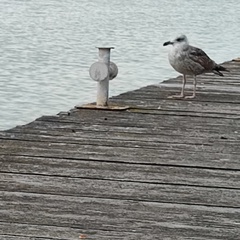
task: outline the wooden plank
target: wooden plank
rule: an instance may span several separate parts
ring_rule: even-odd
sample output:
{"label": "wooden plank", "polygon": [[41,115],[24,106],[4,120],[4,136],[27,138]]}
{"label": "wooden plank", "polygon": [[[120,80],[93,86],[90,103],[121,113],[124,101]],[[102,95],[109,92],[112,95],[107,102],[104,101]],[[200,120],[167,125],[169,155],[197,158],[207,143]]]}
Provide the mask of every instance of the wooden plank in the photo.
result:
{"label": "wooden plank", "polygon": [[97,145],[82,145],[75,143],[61,143],[39,142],[20,141],[8,140],[2,140],[3,145],[0,146],[1,155],[7,155],[10,151],[12,155],[44,157],[67,158],[73,159],[109,161],[114,162],[140,163],[163,164],[183,166],[192,166],[225,169],[239,169],[239,150],[236,145],[220,146],[214,146],[214,147],[206,145],[197,145],[193,146],[185,144],[175,144],[163,143],[157,148],[150,148],[138,146],[133,147]]}
{"label": "wooden plank", "polygon": [[[131,101],[138,100],[137,106],[143,102],[149,100],[151,104],[151,100],[159,101],[161,100],[174,101],[175,103],[179,103],[179,107],[181,107],[181,103],[184,102],[215,103],[231,103],[235,104],[240,102],[239,91],[235,88],[230,91],[228,89],[224,91],[219,89],[214,91],[214,88],[206,87],[207,86],[198,85],[197,90],[197,94],[196,98],[191,100],[183,99],[167,99],[167,97],[175,92],[179,92],[181,88],[181,84],[180,83],[176,85],[170,84],[150,86],[144,91],[134,91],[123,94],[115,97],[111,99],[110,103],[120,104],[128,103],[131,107]],[[192,89],[192,85],[187,85],[187,92],[190,92]]]}
{"label": "wooden plank", "polygon": [[[31,240],[36,239],[51,240],[60,239],[77,240],[81,239],[81,235],[83,240],[85,235],[86,239],[97,239],[93,236],[97,233],[92,231],[87,231],[83,229],[77,228],[65,227],[49,226],[36,224],[36,225],[31,224],[15,223],[10,222],[8,223],[0,222],[0,239],[3,240],[3,239],[8,240]],[[98,232],[98,236],[105,237],[109,235],[103,231],[99,230]],[[86,232],[91,234],[91,238],[88,237],[90,236],[85,233]]]}
{"label": "wooden plank", "polygon": [[[17,141],[17,140],[46,142],[47,141],[51,142],[76,143],[83,144],[90,141],[92,145],[97,144],[100,140],[102,144],[109,145],[124,142],[126,145],[131,143],[135,146],[145,144],[149,147],[153,147],[162,143],[175,144],[179,143],[183,144],[198,145],[207,145],[211,146],[218,145],[231,145],[238,144],[239,139],[237,130],[232,122],[233,127],[232,131],[224,131],[220,132],[219,129],[224,127],[224,125],[215,128],[210,126],[206,130],[204,129],[200,130],[202,126],[196,126],[195,129],[189,129],[182,124],[180,128],[177,124],[171,130],[170,126],[164,125],[158,128],[154,126],[147,128],[141,128],[136,128],[112,127],[108,127],[108,132],[106,126],[100,124],[94,125],[94,128],[84,126],[81,130],[78,126],[71,125],[71,127],[65,123],[43,123],[44,127],[28,128],[26,130],[16,129],[10,132],[0,134],[0,141],[7,140]],[[203,125],[209,126],[204,121]]]}
{"label": "wooden plank", "polygon": [[[187,236],[197,236],[191,239],[204,240],[209,240],[207,239],[216,240],[225,240],[226,234],[221,237],[221,232],[216,236],[208,230],[206,228],[203,234],[200,229],[184,229],[180,226],[174,228],[169,227],[169,228],[162,226],[158,231],[157,227],[149,229],[145,225],[146,232],[142,231],[138,231],[134,228],[127,231],[123,230],[119,231],[107,231],[95,229],[94,230],[88,229],[80,229],[80,227],[75,228],[38,225],[25,224],[7,223],[0,223],[0,232],[4,229],[5,235],[0,235],[1,240],[34,240],[38,239],[51,240],[56,239],[61,240],[96,239],[96,240],[103,239],[110,239],[119,240],[126,239],[130,240],[143,239],[159,239],[160,236],[163,239],[169,239],[169,235],[168,231],[177,232],[178,234],[177,238],[171,238],[177,240],[186,239]],[[230,236],[235,236],[239,233],[234,233]]]}
{"label": "wooden plank", "polygon": [[[80,116],[77,115],[70,118],[59,117],[51,120],[37,121],[24,127],[19,129],[23,134],[29,132],[38,130],[39,134],[58,130],[60,136],[62,132],[74,133],[72,135],[77,135],[77,132],[84,131],[93,131],[97,133],[100,132],[115,132],[131,134],[132,133],[149,134],[154,135],[158,134],[159,136],[164,135],[176,134],[176,132],[184,136],[187,140],[187,137],[195,136],[208,138],[213,135],[219,138],[221,137],[221,131],[236,138],[238,137],[238,126],[240,123],[239,119],[217,118],[203,118],[188,116],[182,116],[172,115],[171,117],[166,115],[160,115],[154,110],[151,111],[142,109],[140,112],[136,110],[133,114],[126,113],[122,115],[112,115],[106,112],[100,118],[98,114],[90,114],[86,118],[84,114],[81,118],[82,113],[81,111]],[[15,128],[11,133],[18,132]],[[119,116],[122,116],[120,121]],[[97,120],[90,120],[93,118]]]}
{"label": "wooden plank", "polygon": [[39,176],[35,176],[24,174],[9,174],[1,173],[0,191],[16,191],[32,193],[39,193],[46,194],[71,196],[82,197],[102,198],[117,199],[136,200],[158,202],[178,203],[185,204],[212,206],[240,207],[240,189],[229,189],[217,187],[218,188],[197,186],[192,186],[177,184],[165,184],[157,182],[152,183],[140,182],[123,181],[95,179],[88,179],[65,177]]}
{"label": "wooden plank", "polygon": [[[33,240],[33,238],[28,236],[22,236],[24,237],[16,235],[9,236],[11,235],[1,235],[0,233],[0,239],[3,240],[17,240],[15,239],[22,240]],[[54,238],[52,238],[40,238],[43,240],[50,240]],[[35,237],[34,239],[36,239]]]}
{"label": "wooden plank", "polygon": [[16,156],[0,156],[1,174],[6,173],[31,174],[32,176],[36,175],[59,176],[63,177],[82,178],[104,180],[125,181],[149,183],[154,183],[182,185],[195,186],[216,187],[232,189],[240,189],[240,171],[236,171],[213,169],[189,167],[184,166],[184,167],[150,164],[133,164],[117,162],[111,163],[112,162],[81,160],[82,161],[76,160],[60,158],[59,159],[51,158]]}
{"label": "wooden plank", "polygon": [[[201,103],[202,102],[220,102],[224,103],[231,102],[239,102],[240,98],[239,93],[240,89],[237,84],[238,84],[238,75],[235,80],[235,85],[225,85],[231,81],[228,79],[224,82],[222,82],[222,86],[218,84],[221,83],[217,81],[219,78],[212,80],[212,75],[211,78],[206,78],[206,75],[203,76],[199,76],[200,80],[197,86],[197,96],[195,99],[187,100],[182,101],[189,101],[193,102],[197,101]],[[136,98],[136,97],[140,98],[139,103],[142,99],[143,101],[149,98],[152,99],[166,99],[167,96],[175,92],[179,92],[181,88],[182,77],[177,77],[179,78],[170,79],[158,85],[152,85],[139,89],[129,92],[121,94],[118,96],[111,98],[111,101],[115,102],[115,100],[124,100],[129,104],[128,100],[132,100]],[[192,81],[187,81],[187,85],[186,86],[188,92],[192,91]],[[178,99],[174,102],[183,102]],[[170,101],[174,101],[169,99],[168,99]]]}
{"label": "wooden plank", "polygon": [[[8,133],[0,134],[0,139],[4,142],[11,142],[11,145],[16,145],[20,142],[29,142],[44,143],[48,142],[49,144],[53,143],[89,145],[89,139],[91,139],[91,145],[100,145],[109,146],[118,145],[118,147],[143,147],[155,149],[155,148],[159,148],[165,144],[178,145],[184,145],[195,146],[196,145],[212,147],[219,147],[223,148],[225,146],[237,151],[238,149],[235,145],[239,143],[237,131],[235,133],[235,125],[232,132],[223,134],[219,136],[219,133],[215,134],[215,139],[213,135],[215,132],[212,133],[212,135],[202,133],[201,137],[197,134],[199,126],[196,126],[196,130],[191,132],[188,131],[187,134],[189,134],[188,138],[185,137],[184,131],[180,129],[179,134],[169,135],[163,134],[159,131],[155,131],[155,134],[138,134],[133,132],[132,134],[128,133],[126,134],[114,131],[109,132],[99,131],[97,135],[95,131],[83,131],[79,129],[71,133],[63,131],[59,133],[55,129],[54,131],[50,130],[45,133],[41,130],[37,131],[32,131],[30,130],[24,134],[20,132]],[[163,130],[160,127],[159,130]],[[213,127],[211,130],[214,131]],[[177,131],[178,129],[174,130]]]}
{"label": "wooden plank", "polygon": [[161,239],[167,236],[171,238],[173,230],[177,232],[179,237],[189,237],[198,235],[207,239],[211,239],[212,235],[215,239],[238,239],[240,235],[239,220],[240,209],[222,208],[176,204],[149,202],[123,200],[84,198],[68,196],[59,196],[22,193],[17,193],[5,192],[2,200],[6,207],[1,213],[5,221],[15,223],[23,224],[42,225],[77,228],[90,230],[92,231],[99,230],[119,232],[132,232],[149,234],[149,229]]}

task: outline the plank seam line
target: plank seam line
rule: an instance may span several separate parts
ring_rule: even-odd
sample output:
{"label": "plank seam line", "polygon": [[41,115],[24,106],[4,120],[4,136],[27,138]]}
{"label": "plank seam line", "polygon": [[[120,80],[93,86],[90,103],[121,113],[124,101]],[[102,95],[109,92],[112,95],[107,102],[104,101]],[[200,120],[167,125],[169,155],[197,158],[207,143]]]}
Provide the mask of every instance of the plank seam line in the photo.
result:
{"label": "plank seam line", "polygon": [[10,157],[13,156],[18,157],[37,158],[61,159],[79,161],[88,161],[106,163],[125,164],[133,165],[152,166],[157,166],[162,167],[160,166],[169,167],[183,168],[187,168],[194,169],[192,168],[201,169],[211,170],[230,171],[236,172],[240,171],[240,169],[228,168],[211,167],[197,166],[184,165],[168,164],[153,163],[149,163],[143,162],[145,163],[139,162],[129,162],[122,160],[124,161],[114,161],[110,160],[108,161],[104,159],[98,159],[80,158],[76,158],[52,156],[36,155],[23,155],[17,154],[19,155],[11,154],[12,155],[6,154],[2,154],[1,152],[0,156],[6,156]]}
{"label": "plank seam line", "polygon": [[[11,221],[11,224],[23,225],[27,227],[28,226],[36,226],[49,227],[53,227],[65,229],[66,228],[71,229],[75,229],[79,230],[79,234],[86,234],[90,236],[92,235],[96,235],[96,231],[109,232],[121,233],[124,231],[119,231],[116,229],[111,229],[107,228],[105,229],[100,227],[96,228],[88,228],[90,227],[84,228],[79,228],[79,226],[70,225],[72,226],[70,228],[69,225],[64,225],[60,226],[55,224],[48,225],[44,224],[22,223],[15,221]],[[57,240],[67,240],[66,238],[62,239],[63,238],[56,238],[42,237],[38,237],[31,235],[26,235],[26,237],[37,238],[43,239],[46,240],[50,239]],[[18,235],[4,234],[0,234],[0,236],[10,236],[25,237],[25,235]],[[142,232],[138,232],[134,231],[136,232],[131,232],[131,235],[133,235],[141,233]],[[0,225],[2,222],[5,226],[6,222],[8,224],[9,222],[0,221]],[[129,231],[126,231],[124,232],[129,233]],[[90,239],[92,238],[88,238],[86,239]],[[70,239],[72,240],[72,238]],[[81,231],[83,232],[80,232]]]}
{"label": "plank seam line", "polygon": [[[144,110],[146,112],[143,112],[139,111],[140,112],[129,111],[131,110],[130,108],[128,112],[130,112],[136,114],[144,114],[157,115],[162,116],[160,115],[167,116],[172,116],[185,117],[202,118],[222,119],[227,119],[240,120],[240,113],[238,114],[229,114],[228,112],[227,115],[234,116],[239,116],[239,119],[238,117],[234,118],[228,117],[224,117],[225,114],[226,116],[226,113],[220,114],[222,113],[215,113],[197,112],[179,111],[179,114],[171,113],[170,114],[161,112],[161,111],[165,111],[167,110],[155,109],[152,110],[157,111],[159,112],[148,112],[148,110]],[[203,114],[218,114],[223,116],[215,116],[206,115],[206,116]],[[141,108],[136,108],[133,110],[142,110]],[[194,115],[193,113],[200,114],[198,115]],[[183,114],[185,113],[191,113],[189,114]],[[170,111],[173,112],[173,111],[174,110]],[[151,111],[150,109],[149,111]],[[203,115],[200,115],[201,114]]]}
{"label": "plank seam line", "polygon": [[[132,149],[136,150],[139,149],[152,150],[169,151],[169,148],[165,146],[160,148],[160,146],[153,147],[149,146],[121,146],[117,145],[115,146],[108,144],[80,144],[77,142],[68,142],[68,145],[73,146],[77,145],[78,146],[99,147],[111,148],[120,149]],[[49,147],[53,147],[55,143],[55,148],[52,149],[54,150],[59,150],[61,146],[62,145],[58,145],[62,143],[66,144],[63,142],[49,142]],[[179,143],[178,146],[188,146],[186,145],[193,146],[213,146],[211,145],[206,145],[208,144],[202,145],[204,144],[196,145],[193,144],[193,145],[186,143]],[[44,141],[38,142],[40,141],[36,141],[24,140],[24,139],[20,142],[26,142],[26,143],[30,142],[39,143],[46,143],[49,141]],[[44,149],[43,147],[36,145],[32,146],[31,147],[36,150],[40,150],[40,151]],[[200,149],[195,149],[194,154],[202,153],[202,150]],[[215,151],[205,150],[205,153],[213,154],[216,153]],[[170,148],[171,151],[178,151],[183,150],[185,149],[176,149]],[[186,151],[184,152],[193,154],[193,151],[189,150],[185,150]],[[238,156],[238,153],[234,152],[232,155],[233,157],[234,155]],[[29,146],[22,146],[22,149],[25,149]],[[12,139],[9,141],[19,141],[19,140]],[[172,143],[170,142],[165,142],[168,143]]]}
{"label": "plank seam line", "polygon": [[[224,140],[220,138],[212,138],[208,140],[209,144],[201,143],[192,143],[195,145],[204,145],[204,144],[208,146],[211,144],[210,146],[217,141],[221,141],[219,142],[224,143],[227,141],[229,143],[234,143],[239,142],[239,139],[235,139],[231,138]],[[150,132],[152,133],[136,132],[130,132],[131,134],[145,136],[145,135],[149,136],[153,136],[155,138],[160,135],[166,137],[164,136],[169,136],[169,134]],[[42,129],[38,129],[38,132],[25,132],[13,131],[5,133],[7,134],[15,134],[30,135],[34,136],[39,135],[39,131]],[[40,136],[53,137],[51,138],[58,137],[67,137],[64,135],[52,135],[51,132],[49,134],[45,133],[41,133]],[[108,135],[106,136],[100,137],[95,137],[95,139],[100,140],[106,139],[107,136],[110,141],[111,140],[119,140],[119,138],[115,138]],[[132,140],[134,139],[128,139],[125,141],[134,142],[153,142],[151,139],[151,141],[147,141],[142,139]],[[154,139],[154,142],[162,143],[168,143],[179,144],[179,142],[161,141]],[[9,138],[3,137],[1,137],[3,133],[0,132],[0,139],[5,140],[14,140],[14,138],[8,137]],[[206,139],[202,137],[197,138],[197,136],[191,136],[187,138],[189,139],[193,139],[204,140]],[[80,129],[80,131],[76,133],[87,132],[97,132],[93,130],[90,130]],[[117,134],[124,134],[128,132],[112,131],[111,130],[107,133],[111,133],[113,132]],[[84,140],[88,139],[90,140],[94,138],[92,136],[88,137],[87,136],[83,138],[86,139]],[[172,137],[179,137],[180,134],[173,134]],[[106,133],[106,131],[100,130],[99,133]],[[185,143],[181,143],[184,144],[191,144],[191,142],[187,142]],[[124,141],[124,138],[120,138],[121,141]],[[181,136],[183,140],[185,139]],[[171,128],[167,128],[168,130]]]}
{"label": "plank seam line", "polygon": [[[159,105],[161,102],[161,101],[165,100],[169,102],[189,102],[189,100],[177,99],[170,99],[163,97],[153,97],[151,98],[147,97],[142,97],[140,92],[139,94],[135,95],[134,98],[126,100],[126,98],[116,97],[111,99],[113,103],[120,102],[135,102],[139,100],[139,102],[142,101],[153,101],[151,100],[159,101]],[[197,99],[195,100],[191,100],[191,103],[195,103],[194,102],[202,104],[207,103],[212,104],[210,103],[224,104],[228,105],[231,104],[235,105],[239,105],[240,101],[240,100],[236,101],[219,101],[201,100]],[[203,92],[203,91],[199,93],[207,96],[208,92]],[[130,106],[126,111],[130,110],[132,107]],[[231,95],[239,96],[239,94],[233,94]],[[175,111],[179,111],[181,110],[177,110]],[[150,96],[152,95],[150,94],[149,94]],[[145,96],[147,95],[146,93]],[[219,95],[221,94],[216,94]],[[148,109],[147,107],[146,109]],[[60,114],[59,116],[61,116]],[[155,95],[155,92],[154,93]]]}
{"label": "plank seam line", "polygon": [[[148,132],[150,133],[138,132],[130,132],[130,134],[145,136],[145,135],[150,136],[156,137],[160,135],[163,136],[169,136],[169,134],[160,133]],[[38,129],[37,132],[23,132],[15,131],[7,132],[7,134],[11,134],[9,133],[16,134],[20,134],[20,133],[24,135],[27,134],[32,135],[34,136],[39,134],[39,130],[40,131],[44,129]],[[78,133],[79,130],[80,134],[82,132],[87,133],[91,132],[92,133],[96,133],[96,131],[94,130],[89,129],[85,130],[86,129],[82,129],[78,130],[77,128],[76,132]],[[109,130],[108,133],[124,134],[128,133],[129,132],[123,131]],[[64,135],[53,135],[44,133],[43,136],[62,137],[66,136]],[[217,141],[224,142],[226,142],[219,138],[218,139],[214,138],[216,139],[212,139],[211,138],[212,142],[208,142],[212,144]],[[239,141],[240,140],[232,139],[228,139],[226,140],[230,143],[234,143]],[[106,133],[106,130],[98,130],[97,133]],[[179,137],[180,134],[173,134],[172,137]],[[63,130],[68,129],[66,128],[55,128],[56,131],[60,129]],[[96,137],[96,139],[104,139],[107,137]],[[145,140],[138,139],[136,142],[138,141],[143,142],[145,142]],[[194,138],[198,138],[195,136],[190,136],[189,139]],[[200,137],[197,139],[203,140],[206,138]],[[92,137],[87,137],[84,139],[92,139]],[[114,140],[118,140],[114,138],[109,138],[109,140],[113,139]],[[198,143],[195,144],[203,145],[204,144]],[[5,139],[0,137],[0,139],[4,140]],[[134,140],[126,140],[129,141],[136,141]],[[159,141],[161,143],[165,143],[166,141],[163,142]],[[172,142],[175,143],[180,143],[178,142]],[[11,139],[12,141],[12,138],[8,139],[10,140]],[[170,129],[169,127],[168,130]],[[1,135],[1,131],[0,133]]]}
{"label": "plank seam line", "polygon": [[65,197],[82,198],[86,199],[85,198],[89,199],[90,197],[93,201],[93,199],[97,199],[123,201],[141,202],[146,203],[151,203],[176,205],[191,206],[195,207],[196,206],[200,207],[215,208],[234,209],[240,210],[240,206],[234,206],[220,205],[202,204],[198,203],[178,202],[160,201],[144,199],[135,198],[137,199],[131,198],[127,198],[123,196],[117,197],[104,197],[91,195],[91,194],[83,196],[84,195],[78,196],[71,194],[66,195],[60,194],[56,194],[42,193],[34,192],[20,191],[22,192],[16,191],[0,191],[2,192],[15,193],[32,194],[37,195],[34,197],[41,196],[60,196]]}
{"label": "plank seam line", "polygon": [[[183,111],[179,111],[179,114],[173,113],[171,112],[177,112],[174,110],[168,111],[168,113],[164,113],[168,110],[155,109],[151,109],[135,108],[131,108],[127,110],[126,111],[126,112],[134,114],[141,114],[159,116],[170,116],[185,117],[202,118],[221,119],[227,119],[240,120],[240,114],[233,114],[227,113],[227,116],[228,115],[233,117],[224,117],[224,115],[226,115],[226,113],[217,113],[199,112]],[[79,124],[79,122],[77,121],[61,121],[61,118],[59,122],[58,120],[59,119],[54,120],[46,119],[40,120],[42,119],[38,119],[34,121],[37,122],[51,122],[53,123],[60,122],[66,124]],[[217,114],[221,116],[212,116],[209,114]],[[133,111],[135,110],[139,112],[137,112]],[[151,111],[156,111],[154,112],[149,112]],[[206,116],[203,114],[207,114]],[[239,117],[235,117],[235,116],[239,116]],[[140,111],[143,110],[142,112]],[[195,113],[197,114],[192,114]]]}
{"label": "plank seam line", "polygon": [[[65,238],[58,238],[46,237],[42,237],[33,235],[29,235],[23,234],[25,235],[15,234],[0,234],[0,236],[4,236],[17,237],[23,237],[21,238],[25,237],[37,239],[50,240],[68,240]],[[47,225],[35,225],[31,224],[31,226],[49,226]],[[30,225],[28,224],[24,224],[28,226]],[[12,220],[11,223],[13,223]],[[17,223],[16,221],[15,223]]]}
{"label": "plank seam line", "polygon": [[230,187],[218,186],[198,185],[191,184],[175,183],[171,183],[152,181],[141,181],[123,179],[103,178],[98,178],[84,177],[80,177],[82,176],[77,177],[69,175],[48,174],[34,173],[29,173],[25,172],[21,173],[17,172],[11,172],[0,171],[0,173],[11,175],[20,176],[39,176],[53,178],[72,179],[95,180],[98,181],[119,182],[124,183],[138,183],[142,184],[170,186],[175,186],[191,188],[200,188],[226,190],[233,190],[240,191],[240,186],[238,187]]}
{"label": "plank seam line", "polygon": [[[128,140],[120,139],[123,142],[137,143],[140,142],[142,143],[151,142],[162,144],[160,143],[169,143],[179,145],[188,145],[193,146],[191,145],[198,146],[213,146],[213,144],[214,142],[208,144],[204,143],[191,143],[193,142],[186,143],[182,143],[171,141],[159,141],[155,140],[155,139],[151,141],[147,141],[142,139],[136,140],[130,139]],[[44,138],[40,140],[30,139],[13,138],[9,137],[1,137],[0,135],[0,140],[8,140],[28,142],[50,142],[51,139],[48,138],[44,139]],[[68,143],[76,144],[80,142],[78,141],[83,139],[79,139],[79,140],[67,140],[67,144]],[[61,139],[61,140],[53,142],[52,140],[51,143],[66,143],[65,139]],[[96,140],[106,140],[106,138],[104,137],[97,137],[93,139]],[[119,141],[119,139],[110,138],[107,139],[110,140]],[[84,140],[89,139],[87,140],[91,140],[94,138],[90,137],[86,137]],[[35,136],[37,134],[30,133],[26,133],[29,135]],[[228,141],[231,143],[235,143],[237,141]],[[42,135],[45,136],[50,136],[54,137],[56,136],[48,135]],[[165,134],[161,135],[167,136],[166,134],[164,135]],[[90,145],[94,145],[95,144],[92,144]],[[95,145],[98,146],[96,143]]]}
{"label": "plank seam line", "polygon": [[[67,143],[73,145],[78,145],[80,144],[82,146],[86,145],[89,146],[107,146],[111,147],[113,146],[109,144],[101,144],[103,143],[102,141],[100,145],[96,143],[89,144],[79,142],[78,140],[70,140],[64,141],[64,139],[57,141],[51,141],[51,139],[42,139],[38,140],[32,139],[26,139],[6,137],[0,137],[0,140],[14,141],[29,142],[45,143],[47,142],[51,144],[63,143]],[[148,142],[147,143],[152,142],[162,144],[162,143],[167,144],[174,144],[180,146],[187,146],[185,145],[194,146],[213,146],[213,143],[215,142],[209,143],[190,143],[192,142],[187,143],[183,143],[168,141],[155,141],[137,140],[127,140],[121,139],[121,141],[127,143],[127,142],[134,143],[137,145],[138,142],[144,143]],[[123,146],[126,148],[133,148],[135,149],[142,148],[143,146]],[[153,147],[148,146],[144,146],[144,148],[145,149],[158,149],[159,146]],[[96,140],[103,140],[106,138],[97,138],[97,137],[93,139]],[[119,141],[119,139],[114,139],[108,138],[108,140],[112,140]],[[85,139],[91,140],[94,138],[87,138]],[[34,136],[36,135],[34,134],[28,134]],[[123,147],[121,146],[115,146],[118,147]]]}

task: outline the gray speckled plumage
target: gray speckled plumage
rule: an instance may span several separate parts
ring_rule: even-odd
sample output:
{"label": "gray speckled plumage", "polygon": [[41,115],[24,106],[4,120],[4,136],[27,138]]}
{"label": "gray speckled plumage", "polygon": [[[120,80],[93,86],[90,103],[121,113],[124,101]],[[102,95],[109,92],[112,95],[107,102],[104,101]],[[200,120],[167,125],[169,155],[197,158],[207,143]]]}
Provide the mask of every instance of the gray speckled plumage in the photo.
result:
{"label": "gray speckled plumage", "polygon": [[186,81],[186,75],[190,75],[194,76],[194,84],[193,95],[186,98],[194,98],[196,90],[196,76],[208,72],[212,72],[221,76],[224,75],[219,71],[228,71],[225,68],[217,64],[211,59],[208,56],[204,51],[198,48],[189,45],[187,37],[185,35],[181,35],[173,41],[164,42],[164,46],[171,44],[172,46],[169,52],[168,58],[171,65],[175,70],[183,75],[183,86],[181,94],[175,97],[184,97],[184,89]]}

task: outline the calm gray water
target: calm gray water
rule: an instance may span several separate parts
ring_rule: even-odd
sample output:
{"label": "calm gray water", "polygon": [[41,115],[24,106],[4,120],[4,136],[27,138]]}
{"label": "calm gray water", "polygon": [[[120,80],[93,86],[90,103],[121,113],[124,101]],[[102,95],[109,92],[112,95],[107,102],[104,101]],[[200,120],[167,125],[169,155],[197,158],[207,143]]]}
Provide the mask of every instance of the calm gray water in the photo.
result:
{"label": "calm gray water", "polygon": [[94,46],[115,46],[110,58],[119,66],[119,76],[110,83],[110,96],[151,84],[156,84],[170,77],[179,75],[172,70],[167,61],[167,49],[163,47],[162,43],[173,38],[176,34],[183,33],[187,35],[191,44],[203,48],[216,62],[222,62],[240,56],[240,14],[240,1],[232,0],[220,0],[216,1],[200,0],[141,0],[137,1],[121,0],[5,0],[0,0],[0,129],[7,129],[17,125],[27,123],[42,115],[49,115],[68,110],[77,104],[95,101],[96,83],[90,79],[88,71],[91,64],[97,60],[97,50]]}

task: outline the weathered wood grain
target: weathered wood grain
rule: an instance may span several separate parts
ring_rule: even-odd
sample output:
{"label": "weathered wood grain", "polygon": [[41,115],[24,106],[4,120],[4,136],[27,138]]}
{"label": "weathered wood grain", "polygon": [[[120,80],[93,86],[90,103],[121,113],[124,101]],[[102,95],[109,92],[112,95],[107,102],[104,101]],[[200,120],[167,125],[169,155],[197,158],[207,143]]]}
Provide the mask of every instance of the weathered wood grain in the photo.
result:
{"label": "weathered wood grain", "polygon": [[7,155],[10,150],[12,155],[43,157],[66,158],[84,160],[89,159],[89,160],[131,163],[144,163],[185,166],[206,167],[222,169],[239,169],[239,151],[237,147],[229,148],[225,146],[216,146],[214,147],[206,145],[196,145],[163,143],[162,145],[157,148],[150,148],[138,146],[130,147],[121,146],[93,145],[89,144],[85,145],[80,145],[76,143],[61,143],[41,142],[21,141],[17,141],[8,140],[4,141],[4,147],[0,147],[1,153]]}
{"label": "weathered wood grain", "polygon": [[[198,76],[197,95],[196,99],[186,100],[167,99],[169,95],[180,92],[182,77],[170,79],[158,85],[145,87],[110,98],[110,104],[130,107],[125,111],[118,111],[86,109],[75,109],[52,116],[44,116],[31,123],[8,130],[0,132],[0,239],[7,240],[20,239],[68,240],[83,239],[134,239],[149,239],[177,240],[181,239],[212,240],[240,239],[240,95],[240,62],[227,62],[223,64],[231,71],[222,78],[211,74]],[[187,92],[191,92],[192,79],[188,78]]]}
{"label": "weathered wood grain", "polygon": [[181,230],[203,231],[201,236],[205,236],[210,230],[218,240],[228,237],[238,239],[239,235],[239,217],[240,209],[222,208],[177,204],[161,203],[141,201],[120,200],[114,199],[88,198],[79,197],[42,194],[43,195],[28,193],[6,192],[3,197],[3,201],[7,202],[6,209],[1,213],[8,222],[12,222],[39,225],[50,225],[64,227],[70,227],[91,230],[117,231],[144,233],[148,229],[161,234],[162,229],[168,229],[171,237],[171,230],[179,231],[179,236],[181,236]]}
{"label": "weathered wood grain", "polygon": [[[157,226],[159,230],[156,231],[155,228],[148,228],[147,224],[142,228],[147,230],[139,232],[134,229],[128,230],[121,230],[111,231],[84,229],[79,228],[63,227],[50,226],[25,224],[0,223],[0,233],[2,229],[6,230],[5,235],[0,234],[0,238],[6,240],[17,240],[15,239],[24,240],[31,240],[41,239],[48,240],[52,239],[65,240],[67,239],[72,240],[76,240],[81,239],[80,236],[82,236],[82,239],[115,239],[119,240],[126,239],[132,240],[139,239],[159,239],[159,235],[164,239],[170,239],[178,240],[187,239],[186,236],[191,235],[194,237],[191,239],[204,240],[208,239],[215,240],[225,240],[224,237],[229,236],[235,237],[238,235],[236,233],[224,234],[221,236],[222,232],[219,228],[218,233],[215,237],[217,229],[213,232],[210,230],[206,229],[202,233],[201,228],[195,229],[184,227],[179,225],[178,227],[171,226],[165,227],[164,225],[161,227]],[[170,232],[175,232],[177,236],[173,238]],[[28,236],[21,237],[23,232],[27,232]]]}
{"label": "weathered wood grain", "polygon": [[116,199],[137,200],[159,202],[163,202],[187,204],[211,206],[219,206],[238,207],[240,204],[240,189],[233,189],[193,186],[177,184],[165,184],[158,182],[153,183],[109,180],[95,179],[88,179],[65,177],[39,176],[35,176],[23,174],[15,174],[11,175],[3,173],[1,175],[0,191],[17,191],[35,193],[42,193],[46,194],[71,196],[86,197],[105,198]]}
{"label": "weathered wood grain", "polygon": [[23,156],[0,156],[1,168],[2,173],[23,174],[31,174],[31,176],[39,175],[48,176],[56,176],[89,179],[108,180],[152,183],[194,186],[215,187],[231,189],[239,189],[240,175],[240,171],[236,171],[204,168],[189,167],[185,166],[182,167],[176,166],[149,164],[137,164],[110,162],[95,161],[66,159],[60,158],[27,157]]}

